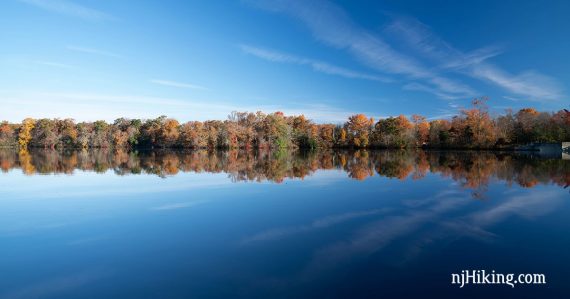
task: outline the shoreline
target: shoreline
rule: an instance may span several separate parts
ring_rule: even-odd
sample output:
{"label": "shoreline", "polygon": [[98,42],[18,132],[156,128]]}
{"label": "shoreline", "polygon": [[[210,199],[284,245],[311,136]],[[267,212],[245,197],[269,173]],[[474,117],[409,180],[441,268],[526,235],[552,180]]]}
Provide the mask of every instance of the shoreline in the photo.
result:
{"label": "shoreline", "polygon": [[[80,147],[31,147],[24,149],[29,151],[42,150],[64,151],[99,150],[104,150],[140,151],[159,151],[163,150],[180,151],[199,151],[203,150],[210,151],[270,151],[274,152],[283,151],[325,151],[329,150],[340,151],[363,151],[370,150],[375,151],[379,150],[402,151],[415,151],[419,150],[426,151],[465,151],[488,152],[509,152],[532,153],[537,153],[541,150],[533,149],[515,149],[515,147],[501,148],[477,148],[455,147],[450,148],[438,147],[407,147],[403,148],[385,147],[338,147],[316,148],[303,147],[289,148],[249,148],[203,147],[196,148],[188,147],[88,147],[84,148]],[[18,146],[0,146],[0,150],[23,150]]]}

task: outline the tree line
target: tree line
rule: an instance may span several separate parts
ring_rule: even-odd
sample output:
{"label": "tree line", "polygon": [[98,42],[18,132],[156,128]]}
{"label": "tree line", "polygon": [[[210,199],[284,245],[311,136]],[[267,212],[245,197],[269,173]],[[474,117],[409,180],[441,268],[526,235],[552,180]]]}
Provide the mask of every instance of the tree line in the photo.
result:
{"label": "tree line", "polygon": [[555,142],[570,141],[570,113],[564,109],[555,113],[538,111],[532,108],[521,109],[517,112],[508,111],[504,114],[494,117],[488,111],[485,98],[473,99],[473,106],[450,119],[429,120],[420,115],[390,117],[376,121],[363,114],[351,115],[344,124],[318,124],[302,116],[285,116],[282,112],[266,113],[231,112],[227,120],[191,121],[181,124],[177,120],[163,116],[148,120],[119,118],[112,123],[101,121],[76,123],[73,119],[25,119],[19,124],[12,124],[5,121],[0,124],[0,146],[27,148],[33,147],[46,148],[119,148],[123,149],[146,148],[242,149],[321,148],[403,148],[416,147],[453,148],[508,148],[514,145],[536,142]]}

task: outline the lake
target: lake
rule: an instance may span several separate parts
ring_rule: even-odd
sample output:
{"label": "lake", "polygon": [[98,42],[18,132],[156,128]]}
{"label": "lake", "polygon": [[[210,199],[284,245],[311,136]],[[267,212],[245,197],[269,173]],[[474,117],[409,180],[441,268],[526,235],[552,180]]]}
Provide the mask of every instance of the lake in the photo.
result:
{"label": "lake", "polygon": [[[0,298],[389,298],[478,298],[482,297],[529,298],[567,298],[570,293],[570,187],[570,160],[497,152],[407,151],[246,152],[240,151],[147,151],[131,152],[104,150],[80,151],[37,150],[21,152],[4,148],[0,153]],[[462,288],[451,283],[451,275],[464,270],[483,270],[501,273],[539,273],[545,275],[547,284],[539,285],[466,285]]]}

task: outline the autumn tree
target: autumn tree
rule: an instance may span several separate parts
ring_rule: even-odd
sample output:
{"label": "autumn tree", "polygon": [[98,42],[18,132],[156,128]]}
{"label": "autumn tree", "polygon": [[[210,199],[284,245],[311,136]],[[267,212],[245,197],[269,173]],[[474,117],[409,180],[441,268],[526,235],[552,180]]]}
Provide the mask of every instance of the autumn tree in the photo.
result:
{"label": "autumn tree", "polygon": [[486,103],[488,99],[484,97],[482,98],[474,99],[472,103],[474,108],[470,109],[465,109],[461,111],[464,123],[462,126],[464,137],[464,144],[469,146],[470,145],[481,148],[486,148],[494,145],[496,141],[495,131],[495,125],[489,114]]}
{"label": "autumn tree", "polygon": [[181,126],[180,130],[179,141],[182,146],[188,148],[206,148],[208,145],[208,134],[204,127],[202,122],[195,121],[191,121],[186,123]]}
{"label": "autumn tree", "polygon": [[59,143],[59,147],[75,147],[77,142],[78,134],[76,127],[75,121],[72,119],[67,119],[63,120],[58,120],[56,123],[58,133]]}
{"label": "autumn tree", "polygon": [[10,125],[7,121],[3,121],[0,125],[0,146],[16,146],[15,131],[12,125]]}
{"label": "autumn tree", "polygon": [[291,133],[292,141],[296,144],[301,147],[306,147],[308,148],[317,146],[317,141],[313,138],[312,140],[310,137],[311,126],[313,125],[311,121],[306,119],[304,115],[298,115],[300,116],[295,116],[287,118],[287,122],[291,129]]}
{"label": "autumn tree", "polygon": [[110,138],[111,128],[109,124],[102,120],[93,122],[92,128],[92,133],[90,134],[91,138],[90,143],[89,141],[91,147],[100,148],[107,148],[111,147],[112,143]]}
{"label": "autumn tree", "polygon": [[84,149],[91,147],[93,147],[91,142],[93,134],[93,123],[82,122],[78,124],[77,125],[77,130],[78,134],[77,141],[77,146]]}
{"label": "autumn tree", "polygon": [[19,144],[21,148],[27,148],[29,144],[32,139],[32,130],[34,129],[35,125],[35,120],[34,120],[30,118],[26,118],[22,123],[19,129],[18,136],[18,144]]}
{"label": "autumn tree", "polygon": [[403,115],[396,117],[391,117],[380,120],[375,124],[373,134],[373,143],[375,146],[386,147],[392,147],[401,148],[410,146],[414,144],[413,137],[413,124]]}
{"label": "autumn tree", "polygon": [[154,119],[149,119],[144,122],[141,127],[141,131],[140,144],[144,146],[149,146],[151,147],[156,146],[160,146],[159,143],[161,136],[162,129],[167,117],[164,115]]}
{"label": "autumn tree", "polygon": [[113,126],[111,130],[112,142],[113,146],[120,148],[126,147],[128,144],[128,136],[125,129],[128,125],[129,123],[127,119],[123,118],[119,118],[114,121]]}
{"label": "autumn tree", "polygon": [[525,108],[519,110],[515,115],[516,123],[516,127],[515,132],[517,141],[521,143],[526,143],[530,142],[537,141],[538,137],[536,133],[536,128],[537,120],[539,113],[536,109],[532,108]]}
{"label": "autumn tree", "polygon": [[336,140],[335,134],[336,126],[331,124],[324,124],[319,126],[319,132],[320,130],[319,136],[320,138],[319,147],[324,148],[331,148],[335,146]]}
{"label": "autumn tree", "polygon": [[566,110],[561,110],[552,115],[552,119],[554,134],[553,138],[556,140],[570,140],[570,112]]}
{"label": "autumn tree", "polygon": [[416,141],[416,146],[421,146],[426,143],[429,142],[429,136],[430,124],[425,120],[427,119],[423,116],[414,114],[413,116],[412,114],[412,120],[414,127],[414,133]]}
{"label": "autumn tree", "polygon": [[31,145],[37,147],[51,148],[55,148],[55,147],[59,140],[57,132],[56,122],[49,119],[39,119],[36,123],[31,133],[32,133]]}
{"label": "autumn tree", "polygon": [[507,110],[505,115],[498,116],[496,120],[495,133],[497,140],[497,145],[506,145],[516,143],[517,138],[516,133],[516,120],[511,110]]}
{"label": "autumn tree", "polygon": [[223,144],[221,136],[224,130],[224,127],[223,122],[215,120],[216,121],[212,120],[208,121],[204,121],[204,127],[207,137],[207,144],[209,148],[216,148],[221,147],[222,143]]}
{"label": "autumn tree", "polygon": [[429,135],[429,145],[432,147],[440,147],[449,145],[449,131],[451,128],[451,123],[447,120],[435,120],[430,122]]}
{"label": "autumn tree", "polygon": [[159,128],[157,140],[157,145],[164,147],[171,147],[175,146],[178,140],[179,136],[179,124],[177,120],[173,119],[165,119]]}
{"label": "autumn tree", "polygon": [[278,112],[271,114],[267,115],[263,121],[263,129],[259,132],[262,132],[264,139],[267,143],[270,148],[286,148],[290,146],[290,138],[291,134],[290,129],[286,121],[282,112]]}
{"label": "autumn tree", "polygon": [[357,114],[349,117],[349,119],[345,126],[347,131],[348,139],[350,144],[358,148],[363,147],[367,147],[369,143],[369,137],[372,126],[374,122],[373,118],[369,118],[363,114]]}
{"label": "autumn tree", "polygon": [[223,122],[222,130],[220,133],[220,147],[227,149],[233,149],[240,148],[240,140],[243,140],[241,133],[240,127],[237,122],[227,120]]}
{"label": "autumn tree", "polygon": [[337,126],[335,130],[336,140],[337,140],[336,145],[340,147],[344,147],[348,145],[348,136],[347,132],[345,128],[340,126]]}

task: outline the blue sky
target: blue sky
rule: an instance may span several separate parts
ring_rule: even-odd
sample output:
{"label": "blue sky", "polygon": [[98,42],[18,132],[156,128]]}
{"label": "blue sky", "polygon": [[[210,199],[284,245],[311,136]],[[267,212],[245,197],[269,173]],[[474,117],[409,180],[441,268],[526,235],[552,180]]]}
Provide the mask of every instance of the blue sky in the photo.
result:
{"label": "blue sky", "polygon": [[376,118],[394,115],[419,113],[431,118],[448,117],[468,105],[473,97],[489,96],[492,111],[499,113],[508,108],[517,109],[530,106],[549,111],[568,108],[570,33],[570,1],[444,1],[440,0],[336,1],[139,1],[53,0],[5,0],[0,5],[0,118],[18,122],[26,117],[74,118],[78,121],[104,119],[110,121],[118,117],[145,118],[167,115],[182,120],[224,119],[232,111],[283,111],[288,114],[303,114],[319,122],[340,122],[353,113],[365,113]]}

